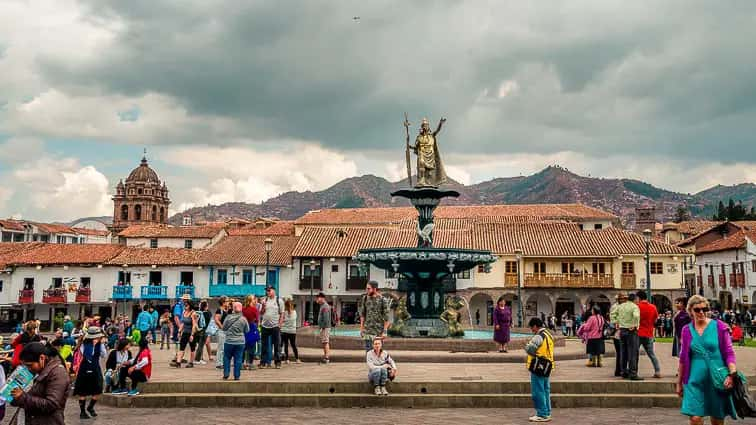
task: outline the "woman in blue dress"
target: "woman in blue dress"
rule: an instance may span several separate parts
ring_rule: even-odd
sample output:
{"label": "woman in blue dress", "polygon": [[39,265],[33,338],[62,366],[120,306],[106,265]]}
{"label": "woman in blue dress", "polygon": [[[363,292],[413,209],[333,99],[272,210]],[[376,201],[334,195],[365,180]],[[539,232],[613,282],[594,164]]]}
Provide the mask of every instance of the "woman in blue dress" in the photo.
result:
{"label": "woman in blue dress", "polygon": [[711,374],[713,368],[727,367],[729,374],[724,381],[724,387],[728,389],[732,388],[732,376],[737,372],[735,355],[727,325],[720,321],[709,319],[709,303],[703,296],[695,295],[688,301],[688,312],[694,321],[682,329],[677,390],[678,395],[682,397],[681,413],[690,417],[690,425],[703,425],[703,417],[710,417],[712,425],[720,425],[724,423],[727,416],[737,419],[733,402],[730,394],[716,389]]}

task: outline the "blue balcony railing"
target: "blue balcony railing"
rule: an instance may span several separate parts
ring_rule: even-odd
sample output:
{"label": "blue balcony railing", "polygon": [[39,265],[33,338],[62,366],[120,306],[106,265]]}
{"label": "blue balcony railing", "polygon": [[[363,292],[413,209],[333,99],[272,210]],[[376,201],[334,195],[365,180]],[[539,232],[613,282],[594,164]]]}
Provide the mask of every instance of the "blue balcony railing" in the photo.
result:
{"label": "blue balcony railing", "polygon": [[157,285],[150,285],[146,286],[141,286],[141,299],[159,299],[161,300],[168,299],[167,290],[167,286]]}
{"label": "blue balcony railing", "polygon": [[210,285],[209,290],[210,297],[230,296],[235,297],[243,297],[247,295],[253,294],[257,296],[265,296],[265,285],[239,284],[220,284],[218,285]]}
{"label": "blue balcony railing", "polygon": [[132,291],[133,287],[130,285],[119,285],[113,286],[112,295],[112,300],[130,300],[133,298]]}
{"label": "blue balcony railing", "polygon": [[195,299],[195,287],[192,285],[177,285],[176,288],[176,299],[180,299],[184,296],[183,295],[187,294],[193,299]]}

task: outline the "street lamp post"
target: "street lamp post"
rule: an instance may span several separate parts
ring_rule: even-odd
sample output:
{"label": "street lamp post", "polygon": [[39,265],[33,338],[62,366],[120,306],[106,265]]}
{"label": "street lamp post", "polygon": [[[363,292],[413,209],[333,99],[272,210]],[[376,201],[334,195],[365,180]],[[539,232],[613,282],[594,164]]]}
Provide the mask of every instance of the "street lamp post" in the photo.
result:
{"label": "street lamp post", "polygon": [[308,314],[308,324],[309,322],[311,327],[314,319],[314,313],[313,315],[314,309],[313,295],[314,283],[314,272],[316,264],[315,260],[313,259],[309,261],[310,277],[310,295],[309,304],[310,306]]}
{"label": "street lamp post", "polygon": [[523,251],[519,249],[515,249],[515,253],[517,261],[517,286],[518,308],[517,313],[518,323],[518,327],[522,329],[523,323],[523,308],[521,292],[521,262]]}
{"label": "street lamp post", "polygon": [[650,303],[652,299],[651,290],[651,282],[650,259],[650,244],[652,237],[652,231],[649,229],[645,229],[643,232],[643,236],[645,241],[646,255],[646,286],[647,298]]}
{"label": "street lamp post", "polygon": [[[265,278],[266,286],[270,286],[268,281],[269,277],[270,254],[272,250],[273,240],[269,237],[264,240],[264,246],[266,253],[266,257]],[[277,285],[275,285],[276,292],[278,293]]]}

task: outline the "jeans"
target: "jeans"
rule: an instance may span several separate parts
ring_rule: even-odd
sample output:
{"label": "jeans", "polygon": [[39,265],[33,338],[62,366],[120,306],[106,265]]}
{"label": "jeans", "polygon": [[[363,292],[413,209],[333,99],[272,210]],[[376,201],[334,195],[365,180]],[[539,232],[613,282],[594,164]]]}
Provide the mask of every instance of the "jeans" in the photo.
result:
{"label": "jeans", "polygon": [[536,415],[542,417],[551,417],[550,385],[550,381],[549,377],[542,377],[531,373],[531,394],[535,409],[536,409]]}
{"label": "jeans", "polygon": [[217,340],[216,366],[223,366],[224,364],[225,332],[219,329],[216,334]]}
{"label": "jeans", "polygon": [[234,376],[235,381],[240,379],[243,356],[245,345],[243,344],[229,344],[225,343],[223,353],[224,358],[223,365],[223,377],[228,378],[230,373],[231,361],[233,358]]}
{"label": "jeans", "polygon": [[161,329],[161,338],[160,349],[162,349],[165,344],[169,350],[171,341],[170,336],[170,329]]}
{"label": "jeans", "polygon": [[365,348],[366,352],[372,350],[373,348],[373,338],[371,337],[369,337],[364,339]]}
{"label": "jeans", "polygon": [[252,364],[254,363],[254,359],[256,352],[257,347],[257,343],[253,343],[255,344],[245,344],[245,351],[244,349],[247,364]]}
{"label": "jeans", "polygon": [[198,362],[202,360],[203,354],[205,348],[207,337],[204,330],[196,332],[195,339],[197,342],[198,348],[195,355],[195,362]]}
{"label": "jeans", "polygon": [[289,344],[291,344],[292,349],[295,359],[298,359],[298,349],[296,343],[296,333],[282,333],[283,347],[283,356],[285,360],[289,360]]}
{"label": "jeans", "polygon": [[[266,364],[270,364],[271,360],[271,344],[272,346],[274,355],[272,360],[275,361],[276,366],[281,363],[281,335],[279,327],[268,328],[262,327],[261,330],[261,335],[263,343],[262,346],[262,356],[263,360]],[[270,341],[270,344],[267,342]]]}
{"label": "jeans", "polygon": [[660,373],[660,365],[657,357],[654,352],[654,338],[643,337],[639,337],[639,343],[644,349],[647,355],[651,361],[656,374]]}
{"label": "jeans", "polygon": [[157,339],[156,328],[153,327],[150,331],[151,339],[151,343],[153,343],[153,344],[157,342]]}
{"label": "jeans", "polygon": [[388,369],[384,368],[369,369],[368,377],[369,381],[372,386],[385,386],[388,380]]}
{"label": "jeans", "polygon": [[636,330],[631,331],[623,328],[620,332],[622,348],[624,367],[622,376],[631,377],[637,376],[638,370],[639,338]]}
{"label": "jeans", "polygon": [[625,366],[623,362],[623,352],[622,348],[621,339],[617,338],[612,338],[614,344],[615,352],[615,369],[614,376],[621,376]]}

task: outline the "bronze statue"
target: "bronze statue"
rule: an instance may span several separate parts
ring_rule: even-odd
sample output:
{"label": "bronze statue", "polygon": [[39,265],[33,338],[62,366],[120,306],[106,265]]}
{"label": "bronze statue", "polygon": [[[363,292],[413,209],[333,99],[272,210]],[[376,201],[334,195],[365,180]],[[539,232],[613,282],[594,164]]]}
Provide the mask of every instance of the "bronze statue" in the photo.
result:
{"label": "bronze statue", "polygon": [[394,320],[392,325],[389,329],[389,335],[394,336],[401,336],[406,324],[411,318],[406,305],[406,297],[399,298],[398,304],[395,308],[394,315]]}
{"label": "bronze statue", "polygon": [[447,177],[439,154],[437,142],[437,136],[446,120],[444,117],[440,119],[437,129],[431,132],[428,120],[424,118],[414,145],[410,145],[408,128],[409,124],[406,118],[404,124],[407,129],[407,154],[411,149],[417,156],[417,182],[414,187],[420,188],[429,187],[436,188],[447,181]]}
{"label": "bronze statue", "polygon": [[464,336],[464,331],[461,322],[461,313],[459,312],[464,306],[459,297],[455,296],[448,296],[445,301],[446,310],[440,315],[440,319],[447,324],[449,331],[449,336],[454,337]]}

